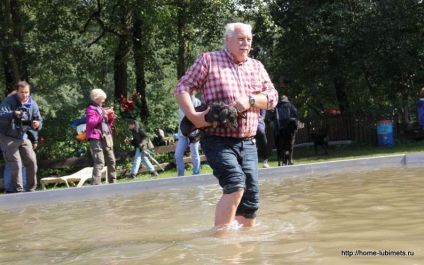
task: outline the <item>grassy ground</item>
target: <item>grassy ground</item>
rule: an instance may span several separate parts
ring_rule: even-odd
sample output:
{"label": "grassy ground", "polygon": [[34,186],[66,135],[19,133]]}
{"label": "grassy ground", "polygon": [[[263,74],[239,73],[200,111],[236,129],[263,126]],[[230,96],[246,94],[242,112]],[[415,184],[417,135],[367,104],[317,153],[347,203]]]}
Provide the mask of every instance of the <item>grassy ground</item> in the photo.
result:
{"label": "grassy ground", "polygon": [[[313,147],[299,147],[294,149],[294,164],[302,164],[322,162],[369,157],[384,156],[396,154],[416,153],[424,151],[424,141],[417,141],[415,142],[411,142],[399,144],[398,142],[394,147],[378,146],[366,146],[353,144],[334,146],[330,146],[328,150],[329,155],[325,155],[323,148],[318,148],[318,155],[315,155],[315,151]],[[142,180],[162,178],[173,177],[177,176],[176,169],[160,172],[158,177],[151,177],[150,174],[146,174],[138,175],[135,180]],[[201,174],[213,173],[211,169],[207,164],[202,164],[201,169]],[[277,166],[275,150],[269,160],[269,164],[272,168]],[[186,174],[191,174],[192,169],[189,163],[186,168]],[[123,178],[118,181],[121,182],[132,181],[127,179]],[[262,163],[260,163],[258,167],[262,167]]]}
{"label": "grassy ground", "polygon": [[[318,150],[318,155],[316,155],[313,147],[299,147],[294,149],[294,164],[303,164],[321,162],[369,157],[384,156],[397,154],[416,153],[424,151],[424,141],[415,141],[417,142],[397,143],[392,147],[367,146],[354,144],[334,146],[330,146],[328,150],[328,155],[324,155],[324,150],[320,148]],[[177,173],[176,169],[173,169],[162,172],[161,170],[158,177],[153,177],[149,174],[140,174],[133,180],[123,177],[119,178],[117,182],[124,182],[176,177]],[[212,173],[212,171],[208,164],[203,162],[201,166],[201,174],[207,174]],[[269,159],[269,164],[272,168],[277,166],[275,150]],[[186,174],[189,175],[192,171],[191,165],[189,162],[186,167]],[[63,188],[67,186],[59,184],[54,188]],[[125,167],[131,167],[132,159],[129,164]],[[262,163],[259,163],[259,167],[262,168]],[[51,184],[47,189],[51,189]]]}

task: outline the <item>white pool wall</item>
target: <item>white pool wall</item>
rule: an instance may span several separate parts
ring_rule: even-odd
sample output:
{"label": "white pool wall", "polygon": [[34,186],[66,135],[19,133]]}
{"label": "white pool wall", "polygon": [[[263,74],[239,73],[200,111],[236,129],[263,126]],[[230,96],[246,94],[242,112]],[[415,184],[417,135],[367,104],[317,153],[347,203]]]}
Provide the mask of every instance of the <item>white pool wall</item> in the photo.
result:
{"label": "white pool wall", "polygon": [[[0,210],[26,207],[33,206],[37,207],[42,205],[54,203],[60,203],[79,200],[98,199],[107,199],[108,196],[125,195],[133,195],[142,193],[147,191],[170,190],[180,187],[199,186],[213,184],[218,185],[215,177],[211,174],[201,174],[201,175],[181,177],[174,177],[163,179],[144,180],[105,185],[76,187],[47,190],[25,193],[6,194],[0,195]],[[306,164],[278,167],[273,167],[259,170],[259,179],[272,178],[302,177],[313,174],[324,174],[332,172],[337,172],[361,170],[375,170],[387,167],[422,167],[424,163],[424,153],[418,153],[414,154],[405,154],[386,156],[344,160]]]}

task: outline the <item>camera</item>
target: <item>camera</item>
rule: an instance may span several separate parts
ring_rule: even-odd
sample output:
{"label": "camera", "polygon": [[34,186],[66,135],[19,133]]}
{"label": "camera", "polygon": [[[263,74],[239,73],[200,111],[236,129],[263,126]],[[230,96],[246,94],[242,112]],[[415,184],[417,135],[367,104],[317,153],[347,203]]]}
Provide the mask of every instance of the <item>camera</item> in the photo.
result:
{"label": "camera", "polygon": [[19,118],[15,117],[12,121],[12,129],[17,131],[20,133],[21,133],[25,130],[24,127],[27,127],[32,125],[32,122],[30,114],[28,109],[26,108],[21,107],[16,110],[21,112],[21,114]]}
{"label": "camera", "polygon": [[30,120],[30,116],[29,112],[27,108],[19,108],[18,110],[22,112],[22,115],[20,120],[19,120],[21,124],[21,125],[26,126],[30,126],[32,122],[31,118]]}

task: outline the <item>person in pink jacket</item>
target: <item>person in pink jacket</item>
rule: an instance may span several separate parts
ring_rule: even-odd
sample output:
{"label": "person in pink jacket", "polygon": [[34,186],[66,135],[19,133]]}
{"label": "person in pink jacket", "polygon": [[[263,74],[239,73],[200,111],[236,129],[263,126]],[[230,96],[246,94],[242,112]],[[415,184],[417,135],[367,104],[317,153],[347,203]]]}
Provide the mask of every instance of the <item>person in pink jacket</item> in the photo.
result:
{"label": "person in pink jacket", "polygon": [[86,130],[87,140],[89,141],[91,149],[91,153],[94,161],[92,177],[92,185],[97,185],[101,184],[101,172],[104,166],[107,165],[108,181],[110,183],[116,183],[116,162],[113,147],[112,131],[111,127],[114,121],[114,113],[113,108],[108,108],[102,106],[107,97],[105,92],[101,89],[97,88],[92,90],[90,94],[91,102],[86,108]]}

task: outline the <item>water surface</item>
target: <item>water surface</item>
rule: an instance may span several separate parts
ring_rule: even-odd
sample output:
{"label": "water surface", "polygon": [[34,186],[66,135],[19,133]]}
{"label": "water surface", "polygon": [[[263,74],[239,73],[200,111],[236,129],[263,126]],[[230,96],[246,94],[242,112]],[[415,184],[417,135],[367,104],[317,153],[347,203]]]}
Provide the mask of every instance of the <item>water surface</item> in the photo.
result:
{"label": "water surface", "polygon": [[109,196],[102,200],[87,200],[0,211],[0,264],[9,264],[149,264],[250,264],[254,265],[307,264],[412,264],[424,264],[424,184],[421,168],[390,168],[373,171],[362,171],[311,176],[261,180],[262,207],[258,213],[259,226],[249,230],[243,229],[229,232],[225,238],[215,238],[212,229],[215,206],[222,193],[217,185],[171,189],[166,192],[145,192],[135,196]]}

